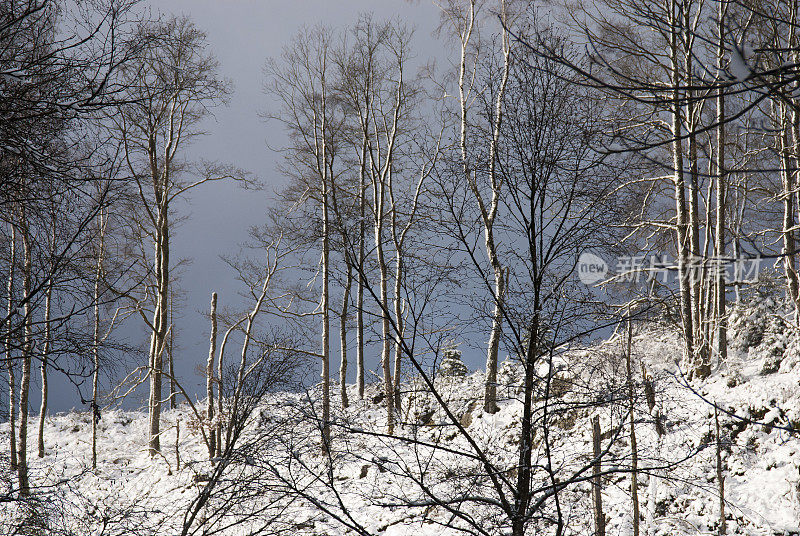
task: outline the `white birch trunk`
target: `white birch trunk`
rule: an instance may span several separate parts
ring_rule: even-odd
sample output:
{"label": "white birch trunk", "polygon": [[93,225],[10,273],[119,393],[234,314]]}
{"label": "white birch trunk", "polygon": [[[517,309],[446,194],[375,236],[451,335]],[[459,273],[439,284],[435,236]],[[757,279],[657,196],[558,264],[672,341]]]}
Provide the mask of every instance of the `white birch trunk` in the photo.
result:
{"label": "white birch trunk", "polygon": [[206,392],[207,404],[206,417],[208,422],[209,432],[209,456],[214,458],[216,450],[216,436],[214,424],[214,362],[216,350],[217,326],[217,306],[218,296],[216,292],[213,292],[211,298],[211,308],[210,312],[211,328],[209,354],[206,366]]}
{"label": "white birch trunk", "polygon": [[323,224],[322,285],[322,301],[321,305],[323,317],[322,336],[322,366],[321,377],[322,399],[322,446],[323,452],[329,452],[330,444],[330,301],[329,289],[330,251],[330,238],[328,186],[328,180],[323,176],[322,216]]}
{"label": "white birch trunk", "polygon": [[366,154],[368,141],[365,133],[362,143],[362,148],[360,166],[359,205],[358,271],[356,305],[356,381],[359,399],[364,399],[365,376],[364,353],[364,318],[363,314],[365,277],[364,273],[366,256],[365,252],[366,232],[365,224],[366,194],[367,187],[366,182]]}
{"label": "white birch trunk", "polygon": [[7,283],[7,327],[5,345],[5,352],[7,364],[9,397],[9,422],[10,458],[11,470],[16,472],[17,463],[16,440],[17,429],[16,424],[16,385],[14,359],[12,347],[13,326],[13,316],[15,309],[14,295],[15,285],[16,241],[16,227],[11,224],[10,254],[9,269]]}
{"label": "white birch trunk", "polygon": [[342,298],[342,305],[340,315],[340,348],[341,356],[339,374],[341,400],[343,409],[348,407],[349,403],[347,391],[347,370],[348,366],[347,345],[347,319],[352,283],[352,268],[348,261],[347,266],[346,280]]}
{"label": "white birch trunk", "polygon": [[[727,181],[725,121],[726,117],[724,89],[720,88],[717,94],[717,115],[716,119],[718,123],[717,134],[717,160],[716,164],[717,178],[716,205],[716,254],[719,259],[725,258],[726,254],[725,237],[725,214]],[[719,270],[716,279],[716,320],[717,332],[715,337],[717,358],[720,365],[727,360],[727,329],[726,306],[726,284],[724,271]],[[717,54],[718,72],[723,72],[725,57],[725,22],[727,11],[727,3],[720,1],[718,11],[718,49]]]}
{"label": "white birch trunk", "polygon": [[163,356],[167,343],[169,291],[169,229],[167,193],[163,187],[157,194],[159,207],[159,216],[156,246],[156,265],[157,297],[153,320],[154,330],[151,337],[150,354],[149,438],[149,451],[151,456],[155,456],[160,450],[160,419],[162,400]]}
{"label": "white birch trunk", "polygon": [[24,338],[22,350],[22,371],[19,402],[19,434],[17,444],[17,471],[21,496],[30,494],[27,458],[27,441],[29,406],[29,396],[33,345],[32,334],[31,280],[32,264],[32,256],[30,239],[25,212],[21,210],[20,227],[22,236],[23,248],[23,294],[25,298],[24,311]]}
{"label": "white birch trunk", "polygon": [[398,416],[402,414],[401,409],[402,400],[401,399],[400,390],[402,371],[402,346],[404,334],[404,321],[403,317],[404,311],[402,292],[403,276],[403,263],[402,244],[396,242],[395,249],[395,275],[393,300],[395,324],[394,365],[394,383],[393,390],[395,410]]}
{"label": "white birch trunk", "polygon": [[101,329],[100,306],[100,285],[103,275],[103,267],[105,252],[105,236],[107,219],[101,210],[99,217],[99,230],[97,256],[95,270],[95,277],[93,291],[93,340],[92,351],[93,363],[91,408],[92,430],[91,444],[92,452],[92,468],[95,469],[97,465],[98,416],[99,412],[98,403],[99,393],[98,389],[99,383],[100,359]]}
{"label": "white birch trunk", "polygon": [[[44,432],[44,428],[45,418],[47,414],[48,400],[48,373],[47,368],[49,355],[51,348],[51,310],[53,286],[52,275],[47,282],[45,297],[45,311],[44,318],[45,328],[43,346],[41,354],[40,372],[41,382],[41,395],[37,437],[38,457],[43,458],[45,453]],[[50,238],[49,251],[52,258],[56,245],[56,229],[54,221]]]}
{"label": "white birch trunk", "polygon": [[681,81],[679,59],[679,24],[676,0],[670,0],[670,19],[673,27],[670,33],[670,53],[672,84],[671,104],[672,152],[676,210],[676,245],[678,252],[681,312],[684,333],[685,351],[684,362],[689,369],[693,366],[695,356],[691,281],[690,272],[691,250],[688,210],[686,205],[683,163],[681,96]]}
{"label": "white birch trunk", "polygon": [[506,290],[506,282],[503,265],[500,261],[493,227],[499,206],[502,184],[496,175],[496,160],[503,115],[503,104],[510,68],[510,38],[507,27],[509,21],[506,1],[500,1],[500,17],[503,24],[501,31],[503,62],[503,69],[500,83],[494,104],[494,116],[491,121],[491,136],[489,140],[488,179],[491,192],[488,205],[484,199],[475,170],[470,168],[467,141],[469,124],[467,103],[473,86],[467,84],[467,60],[468,52],[476,25],[477,7],[475,0],[470,0],[467,14],[460,32],[460,59],[458,75],[459,102],[460,108],[460,144],[463,172],[480,211],[483,228],[485,248],[493,279],[491,326],[487,348],[486,369],[483,408],[486,413],[497,413],[497,372],[499,348],[502,337],[503,321],[503,302]]}
{"label": "white birch trunk", "polygon": [[45,453],[44,434],[44,423],[47,412],[48,398],[48,382],[47,367],[48,357],[51,346],[51,313],[52,291],[52,281],[49,281],[45,296],[45,329],[43,347],[41,355],[40,373],[41,375],[41,398],[38,425],[37,443],[38,449],[38,457],[43,458]]}

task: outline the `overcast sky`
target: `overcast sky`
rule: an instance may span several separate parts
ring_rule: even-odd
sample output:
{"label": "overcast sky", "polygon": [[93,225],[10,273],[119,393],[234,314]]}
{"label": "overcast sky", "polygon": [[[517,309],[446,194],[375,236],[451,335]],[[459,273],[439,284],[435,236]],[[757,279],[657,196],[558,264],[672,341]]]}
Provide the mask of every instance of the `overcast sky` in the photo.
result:
{"label": "overcast sky", "polygon": [[[176,353],[176,366],[187,390],[199,392],[202,381],[196,369],[207,358],[209,325],[203,313],[208,310],[211,291],[219,292],[220,306],[236,306],[238,288],[232,272],[220,259],[220,255],[238,253],[240,243],[246,240],[248,227],[264,222],[264,212],[271,194],[285,181],[275,168],[279,156],[266,146],[281,146],[282,134],[278,125],[265,123],[258,114],[269,107],[263,91],[264,76],[262,71],[266,58],[279,56],[282,48],[303,25],[322,23],[334,27],[343,27],[356,21],[360,13],[372,12],[378,20],[396,16],[416,28],[415,48],[420,58],[442,57],[441,46],[432,34],[440,13],[431,0],[412,2],[401,0],[294,0],[160,0],[147,3],[153,12],[187,14],[207,35],[210,48],[220,60],[222,74],[233,82],[235,90],[229,106],[215,110],[215,118],[206,127],[208,135],[195,141],[187,151],[189,156],[229,163],[254,173],[266,186],[263,192],[244,191],[231,184],[206,184],[193,193],[188,202],[176,207],[187,217],[173,236],[172,259],[189,258],[193,261],[181,270],[178,287],[185,293],[180,314],[176,314],[176,331],[179,347]],[[52,410],[57,411],[79,408],[74,389],[64,385],[64,389],[53,389]],[[134,323],[123,329],[130,342],[144,341],[144,326]],[[367,367],[377,366],[377,356],[367,356]],[[135,398],[125,405],[136,407],[140,401]]]}

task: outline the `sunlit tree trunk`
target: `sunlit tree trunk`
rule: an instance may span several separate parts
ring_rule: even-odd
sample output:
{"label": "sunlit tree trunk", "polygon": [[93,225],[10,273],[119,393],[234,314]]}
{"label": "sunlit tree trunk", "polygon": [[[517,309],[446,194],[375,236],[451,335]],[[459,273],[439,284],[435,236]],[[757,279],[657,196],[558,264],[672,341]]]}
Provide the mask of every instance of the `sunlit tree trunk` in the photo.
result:
{"label": "sunlit tree trunk", "polygon": [[375,256],[379,274],[379,296],[381,308],[381,336],[382,340],[381,355],[381,364],[383,372],[384,393],[387,410],[387,433],[393,434],[395,421],[393,381],[391,371],[391,342],[393,338],[391,329],[390,306],[390,301],[388,289],[389,280],[388,267],[385,259],[384,248],[383,224],[384,214],[383,186],[376,183],[374,187],[375,217],[374,235],[375,239]]}
{"label": "sunlit tree trunk", "polygon": [[27,441],[29,406],[29,397],[33,346],[32,333],[32,308],[30,299],[32,286],[32,254],[30,236],[25,211],[20,209],[20,226],[23,249],[23,295],[25,299],[24,310],[24,339],[22,347],[22,371],[20,387],[19,408],[19,435],[17,443],[17,471],[21,495],[28,495],[30,491],[29,483],[27,457]]}
{"label": "sunlit tree trunk", "polygon": [[347,350],[347,324],[348,312],[352,282],[352,268],[349,261],[345,261],[347,265],[347,270],[342,298],[342,303],[340,315],[340,345],[341,357],[339,374],[341,401],[344,408],[348,407],[349,403],[347,392],[347,369],[348,365]]}
{"label": "sunlit tree trunk", "polygon": [[[478,8],[476,0],[470,0],[465,13],[459,17],[454,13],[460,47],[460,59],[458,71],[458,80],[460,123],[459,141],[463,172],[480,212],[484,236],[484,244],[493,279],[491,325],[487,348],[486,371],[483,406],[485,412],[494,414],[497,410],[497,374],[498,358],[503,326],[503,302],[505,298],[505,277],[503,265],[500,260],[494,230],[494,225],[500,200],[502,184],[496,174],[497,152],[503,116],[503,106],[509,73],[511,45],[507,28],[509,20],[506,1],[500,1],[501,39],[503,62],[502,75],[494,103],[494,115],[490,119],[491,136],[488,142],[487,176],[490,189],[489,199],[485,199],[478,176],[477,163],[471,163],[468,148],[468,132],[470,128],[468,103],[475,89],[472,85],[475,76],[470,71],[477,68],[477,56],[471,68],[468,61],[474,33],[478,24]],[[480,50],[481,46],[475,44],[474,49]]]}
{"label": "sunlit tree trunk", "polygon": [[[45,453],[44,432],[44,428],[45,418],[47,414],[48,400],[48,360],[52,345],[51,336],[51,313],[53,286],[52,273],[46,284],[45,299],[44,324],[45,328],[43,340],[43,346],[41,354],[40,372],[41,382],[41,395],[37,437],[38,457],[43,458]],[[56,222],[53,220],[50,238],[49,251],[52,260],[56,245]]]}
{"label": "sunlit tree trunk", "polygon": [[592,497],[595,532],[595,536],[605,536],[605,527],[606,521],[602,501],[602,479],[601,456],[601,432],[599,420],[599,416],[595,415],[592,421],[592,434],[593,454],[592,475]]}
{"label": "sunlit tree trunk", "polygon": [[9,404],[9,418],[10,462],[12,471],[16,471],[17,463],[16,438],[17,429],[16,424],[16,382],[12,340],[13,334],[13,317],[16,307],[14,300],[15,290],[16,239],[16,228],[12,223],[9,249],[9,267],[7,283],[7,323],[5,345],[5,351],[8,376]]}
{"label": "sunlit tree trunk", "polygon": [[321,301],[322,319],[322,368],[321,377],[322,399],[322,449],[325,453],[329,452],[330,446],[330,295],[329,285],[330,281],[330,237],[331,231],[329,210],[330,206],[330,190],[333,179],[331,171],[333,156],[329,155],[327,115],[326,108],[326,95],[325,80],[323,75],[322,84],[323,88],[322,97],[322,120],[321,131],[322,139],[318,140],[321,145],[320,165],[322,170],[321,177],[322,194],[321,199],[322,207],[322,297]]}
{"label": "sunlit tree trunk", "polygon": [[162,400],[163,358],[167,343],[169,291],[169,229],[167,191],[162,185],[156,192],[156,197],[159,209],[155,249],[157,292],[156,303],[152,323],[154,328],[151,337],[149,362],[150,361],[149,426],[149,450],[151,457],[160,452],[160,420]]}
{"label": "sunlit tree trunk", "polygon": [[[97,421],[96,417],[98,400],[99,367],[100,325],[100,307],[99,303],[100,289],[100,282],[102,277],[104,248],[104,237],[101,229],[99,240],[96,265],[95,270],[95,279],[93,289],[93,340],[92,351],[93,363],[91,413],[92,425],[91,443],[92,447],[92,468],[95,469],[97,465]],[[102,221],[99,228],[104,229]]]}
{"label": "sunlit tree trunk", "polygon": [[681,83],[679,56],[679,18],[676,0],[670,0],[670,16],[671,28],[669,38],[672,83],[671,102],[672,151],[676,212],[676,246],[678,253],[680,296],[680,304],[685,346],[685,362],[688,367],[693,366],[695,354],[691,281],[691,244],[688,209],[686,203],[682,138]]}
{"label": "sunlit tree trunk", "polygon": [[48,394],[48,378],[47,369],[48,357],[51,346],[51,316],[52,290],[52,281],[49,281],[45,293],[45,319],[44,317],[45,328],[43,346],[41,356],[40,372],[41,376],[41,398],[38,425],[37,443],[38,449],[38,457],[43,458],[45,453],[44,432],[44,425],[47,412]]}
{"label": "sunlit tree trunk", "polygon": [[362,152],[362,170],[359,197],[359,210],[358,265],[356,308],[356,381],[359,399],[364,399],[365,376],[364,353],[364,317],[363,313],[365,280],[364,275],[366,257],[365,250],[366,232],[365,223],[366,186],[364,177],[366,161],[366,141],[364,141]]}
{"label": "sunlit tree trunk", "polygon": [[393,386],[395,410],[397,415],[401,415],[401,406],[402,402],[400,393],[402,370],[402,347],[404,335],[404,300],[402,294],[403,276],[403,257],[401,245],[396,244],[395,255],[395,274],[393,298],[395,331],[394,360],[394,386]]}
{"label": "sunlit tree trunk", "polygon": [[626,379],[628,392],[629,432],[631,452],[631,464],[630,489],[632,504],[632,516],[633,536],[639,536],[640,522],[640,511],[638,485],[638,452],[636,430],[635,425],[636,421],[635,416],[635,397],[632,360],[632,347],[633,327],[632,310],[628,308],[627,335],[625,355],[626,359]]}
{"label": "sunlit tree trunk", "polygon": [[173,305],[173,296],[170,292],[169,309],[168,340],[167,348],[169,381],[170,391],[169,397],[170,407],[176,419],[175,430],[175,447],[176,467],[178,471],[181,465],[180,450],[179,451],[180,439],[180,416],[174,411],[177,407],[177,402],[176,375],[174,357],[174,328]]}
{"label": "sunlit tree trunk", "polygon": [[696,82],[694,68],[694,42],[696,31],[693,9],[694,2],[690,1],[677,4],[676,20],[680,20],[681,36],[680,40],[683,47],[683,75],[675,79],[683,81],[686,88],[683,94],[686,102],[683,120],[686,126],[686,135],[688,144],[686,156],[688,163],[688,196],[687,223],[690,266],[689,272],[694,354],[691,364],[693,374],[705,378],[710,372],[708,365],[708,354],[707,319],[704,314],[703,297],[706,265],[705,254],[709,245],[701,246],[700,233],[700,193],[697,127],[699,123],[702,104],[698,100],[692,85]]}
{"label": "sunlit tree trunk", "polygon": [[792,172],[793,162],[791,155],[789,132],[790,128],[788,116],[789,112],[785,104],[778,105],[779,123],[778,142],[781,162],[780,173],[782,181],[783,221],[782,228],[784,263],[784,269],[787,282],[787,292],[795,307],[795,316],[800,308],[800,278],[798,274],[796,265],[795,214],[794,200],[796,185],[795,179],[796,175]]}
{"label": "sunlit tree trunk", "polygon": [[[717,175],[715,232],[716,245],[715,249],[718,259],[724,259],[726,255],[725,211],[726,205],[727,176],[725,124],[726,120],[725,99],[724,89],[720,88],[717,93],[716,111],[717,129],[716,167]],[[717,270],[716,277],[716,324],[717,328],[715,337],[718,363],[724,363],[727,359],[726,279],[724,270]],[[724,72],[725,64],[725,27],[728,3],[720,0],[718,10],[718,39],[717,60],[718,72]]]}
{"label": "sunlit tree trunk", "polygon": [[502,338],[503,306],[506,290],[506,280],[503,266],[500,261],[494,234],[494,223],[500,201],[500,191],[502,186],[497,177],[495,171],[498,146],[503,113],[503,101],[509,74],[510,60],[510,43],[508,33],[504,27],[502,36],[503,42],[503,74],[495,105],[495,114],[489,154],[489,178],[492,190],[490,202],[488,209],[482,207],[486,251],[492,270],[494,281],[492,324],[487,352],[485,388],[484,399],[484,411],[488,413],[494,413],[498,410],[497,403],[497,373],[499,346]]}
{"label": "sunlit tree trunk", "polygon": [[213,424],[214,420],[214,362],[216,350],[217,326],[217,305],[218,297],[216,292],[213,292],[211,298],[211,307],[210,311],[211,327],[209,354],[206,366],[206,392],[207,404],[206,417],[208,421],[209,431],[209,456],[214,458],[216,450],[216,435]]}

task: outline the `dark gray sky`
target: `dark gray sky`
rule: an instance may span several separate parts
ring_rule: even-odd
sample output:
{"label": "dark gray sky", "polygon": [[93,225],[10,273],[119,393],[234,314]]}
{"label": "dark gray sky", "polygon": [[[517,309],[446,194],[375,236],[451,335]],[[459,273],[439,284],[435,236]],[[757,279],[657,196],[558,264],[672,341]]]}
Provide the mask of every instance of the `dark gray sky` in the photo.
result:
{"label": "dark gray sky", "polygon": [[[173,236],[172,259],[189,258],[193,261],[182,269],[178,286],[184,293],[182,310],[176,313],[177,342],[176,363],[184,388],[199,393],[202,380],[196,369],[207,358],[209,325],[203,313],[208,310],[211,291],[219,292],[220,306],[239,307],[238,287],[232,272],[219,257],[238,253],[240,242],[246,241],[248,227],[264,222],[264,211],[272,193],[285,182],[276,169],[279,156],[266,146],[280,146],[283,136],[278,125],[267,123],[258,115],[269,107],[263,91],[264,76],[262,69],[267,58],[280,56],[281,49],[303,25],[325,24],[336,28],[353,24],[361,13],[372,12],[378,20],[397,17],[416,29],[415,48],[420,60],[442,56],[442,46],[432,34],[438,22],[440,12],[431,0],[412,2],[400,0],[295,0],[153,0],[146,3],[153,12],[187,14],[207,35],[209,45],[220,61],[222,74],[233,82],[235,90],[229,106],[218,108],[204,129],[210,134],[193,142],[186,155],[232,164],[254,173],[265,185],[264,191],[245,191],[232,184],[218,183],[204,185],[191,194],[188,202],[177,206],[186,218]],[[53,389],[52,411],[82,409],[73,389]],[[130,343],[145,340],[145,327],[134,321],[123,330]],[[374,368],[377,364],[376,356],[367,356],[367,367]],[[135,397],[125,405],[136,407],[140,401]]]}
{"label": "dark gray sky", "polygon": [[[197,367],[204,365],[208,351],[209,322],[206,316],[212,291],[219,293],[219,307],[244,310],[234,273],[219,257],[239,253],[250,227],[264,222],[266,209],[274,192],[286,182],[276,168],[281,156],[269,148],[282,146],[284,138],[280,125],[265,122],[259,114],[269,110],[269,101],[263,90],[264,81],[263,67],[267,58],[280,56],[282,47],[290,41],[302,26],[312,26],[320,23],[337,29],[353,24],[362,13],[372,13],[378,21],[396,17],[415,29],[414,47],[421,64],[434,57],[439,65],[447,61],[443,45],[433,34],[439,20],[439,10],[432,0],[294,0],[144,0],[144,8],[156,13],[188,15],[207,36],[209,48],[220,61],[221,74],[232,81],[235,90],[228,106],[219,107],[203,127],[208,134],[195,140],[183,153],[189,158],[200,158],[234,165],[254,174],[264,185],[263,191],[246,191],[231,183],[212,183],[201,186],[175,208],[184,220],[173,234],[172,260],[189,259],[189,263],[182,266],[176,287],[183,293],[179,310],[175,309],[176,337],[176,367],[183,386],[189,393],[202,393],[205,386]],[[74,386],[61,377],[50,374],[49,411],[87,410],[88,406],[82,404]],[[128,343],[145,345],[148,336],[142,321],[131,319],[115,335]],[[124,402],[126,407],[138,407],[144,403],[145,389],[141,388]],[[31,408],[38,408],[40,400],[37,370],[30,398]],[[376,355],[367,355],[367,368],[374,369],[378,363]],[[84,399],[91,397],[89,383],[79,388]],[[132,361],[130,367],[143,364]]]}

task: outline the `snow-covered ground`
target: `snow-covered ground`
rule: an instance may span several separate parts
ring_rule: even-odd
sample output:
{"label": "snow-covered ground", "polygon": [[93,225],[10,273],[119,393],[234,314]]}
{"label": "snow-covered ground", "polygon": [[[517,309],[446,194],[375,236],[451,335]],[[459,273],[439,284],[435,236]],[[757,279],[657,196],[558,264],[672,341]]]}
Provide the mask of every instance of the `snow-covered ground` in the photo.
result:
{"label": "snow-covered ground", "polygon": [[[240,448],[210,499],[193,523],[206,519],[223,534],[244,534],[261,525],[299,535],[350,534],[356,525],[371,534],[401,535],[460,534],[448,524],[476,533],[471,524],[489,528],[488,534],[506,531],[497,491],[486,477],[481,460],[472,455],[479,446],[506,482],[515,483],[519,436],[518,367],[507,360],[500,373],[501,410],[492,416],[481,411],[482,374],[437,378],[436,385],[473,444],[451,422],[419,380],[404,384],[403,424],[396,433],[405,440],[385,436],[385,411],[378,386],[371,386],[363,401],[351,389],[349,409],[335,408],[331,457],[321,455],[318,431],[309,417],[314,407],[305,393],[278,393],[264,400],[239,444]],[[677,364],[680,354],[677,336],[667,330],[638,332],[634,341],[637,399],[635,412],[640,474],[639,489],[643,534],[715,534],[719,510],[713,401],[720,409],[728,534],[800,535],[800,436],[785,429],[800,425],[800,360],[796,345],[768,307],[733,311],[730,358],[706,380],[686,383]],[[32,481],[46,499],[33,511],[0,505],[0,525],[9,527],[26,517],[46,535],[47,529],[68,528],[72,534],[178,534],[221,461],[211,462],[188,406],[163,414],[162,456],[150,458],[146,444],[147,414],[121,410],[105,411],[100,422],[97,470],[91,470],[91,423],[86,412],[50,416],[46,421],[44,459],[31,455]],[[604,449],[616,438],[604,459],[603,500],[608,523],[606,534],[631,534],[630,447],[625,392],[622,340],[614,339],[587,349],[571,351],[559,359],[550,392],[554,393],[546,441],[538,428],[534,432],[534,462],[541,468],[554,467],[560,481],[571,475],[577,482],[559,493],[559,506],[569,534],[593,534],[587,467],[591,460],[591,417],[600,415]],[[655,405],[651,410],[644,394],[643,367],[654,385]],[[243,522],[229,528],[215,521],[213,508]],[[533,521],[530,534],[551,525],[552,518]],[[546,487],[547,471],[534,471],[534,484]],[[659,438],[654,421],[660,413],[666,434]],[[551,497],[541,511],[551,517],[555,511]],[[35,446],[35,419],[31,419],[29,444]],[[605,405],[597,409],[584,403],[592,397]],[[233,504],[224,500],[225,493],[242,495]],[[7,444],[8,425],[2,425],[3,444]],[[180,440],[176,450],[176,423],[180,423]],[[431,497],[448,499],[432,505]]]}

